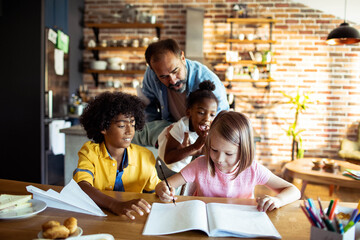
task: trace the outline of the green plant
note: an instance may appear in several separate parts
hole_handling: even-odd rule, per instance
[[[299,120],[299,114],[304,112],[307,108],[307,104],[308,104],[312,103],[310,101],[309,94],[306,93],[300,94],[299,88],[296,95],[294,96],[289,95],[284,92],[281,93],[289,100],[285,103],[293,104],[292,105],[291,109],[295,109],[295,114],[294,121],[289,127],[286,131],[287,136],[293,137],[292,138],[292,159],[290,160],[294,160],[295,150],[297,159],[305,157],[304,156],[303,141],[301,135],[301,133],[305,130],[303,129],[297,129],[298,124]]]

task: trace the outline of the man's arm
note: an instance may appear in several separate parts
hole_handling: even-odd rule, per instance
[[[161,120],[161,116],[160,105],[158,98],[158,90],[156,84],[156,80],[153,75],[152,70],[148,67],[145,73],[142,84],[141,93],[142,97],[140,98],[144,99],[145,97],[144,103],[147,105],[145,109],[146,119],[147,123],[155,120]]]

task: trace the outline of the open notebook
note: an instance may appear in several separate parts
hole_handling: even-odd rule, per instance
[[[281,239],[280,235],[268,217],[266,213],[257,211],[256,206],[215,203],[205,203],[199,200],[190,200],[192,201],[177,202],[176,205],[164,203],[153,203],[152,208],[144,228],[143,235],[161,235],[170,234],[192,230],[201,230],[211,237],[222,237],[229,236],[247,238],[268,238]]]

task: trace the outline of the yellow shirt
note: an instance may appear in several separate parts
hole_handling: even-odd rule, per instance
[[[104,142],[98,144],[88,140],[83,146],[78,153],[79,157],[77,169],[74,171],[74,175],[73,177],[76,182],[85,181],[89,182],[91,185],[100,190],[113,190],[115,183],[118,166],[116,160],[111,158],[108,153]],[[134,192],[153,191],[155,187],[161,180],[158,178],[155,166],[155,158],[151,151],[142,146],[131,144],[127,149],[128,159],[128,166],[123,170],[124,172],[122,178],[124,188],[126,192]]]

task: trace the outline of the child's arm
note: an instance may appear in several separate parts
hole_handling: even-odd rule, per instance
[[[143,199],[134,199],[129,201],[123,202],[109,196],[103,193],[99,190],[92,186],[86,181],[82,181],[78,183],[78,184],[84,192],[90,196],[90,197],[99,207],[107,209],[112,212],[118,215],[125,215],[129,218],[133,220],[136,218],[133,214],[133,210],[141,216],[144,214],[143,211],[149,213],[151,206],[148,202]]]
[[[167,143],[165,148],[164,161],[165,163],[169,164],[177,162],[189,156],[199,155],[202,151],[202,149],[205,143],[205,137],[199,136],[197,140],[196,140],[194,144],[188,144],[188,141],[189,137],[188,132],[184,133],[184,139],[183,143],[179,143],[176,139],[169,134]]]
[[[175,174],[169,178],[167,178],[167,180],[171,189],[171,192],[167,186],[165,181],[158,183],[155,189],[156,194],[158,195],[161,201],[166,202],[171,202],[174,198],[176,201],[175,193],[175,189],[180,186],[181,186],[187,182],[185,180],[180,173],[177,173]]]
[[[257,208],[258,208],[259,211],[263,211],[266,212],[267,210],[272,211],[273,209],[281,207],[294,201],[299,199],[300,197],[300,191],[292,184],[277,176],[273,174],[271,174],[269,181],[264,185],[278,193],[277,195],[273,197],[268,195],[266,195],[262,197],[258,197],[256,200],[258,204]]]

